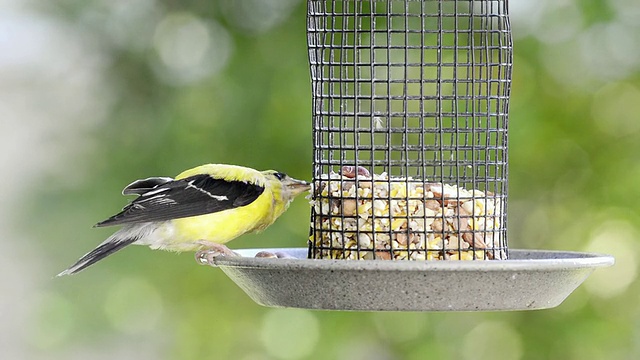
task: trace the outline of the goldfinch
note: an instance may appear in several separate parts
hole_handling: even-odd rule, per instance
[[[86,254],[73,265],[62,272],[58,276],[75,274],[102,259],[131,244],[146,245],[152,248],[179,252],[213,250],[223,254],[234,253],[222,245],[246,233],[263,231],[282,214],[297,195],[310,189],[309,182],[293,179],[283,173],[271,170],[261,172],[253,169],[239,166],[219,164],[207,164],[183,172],[174,179],[167,177],[153,177],[135,181],[124,188],[122,195],[139,195],[119,213],[95,225],[99,227],[118,225],[123,227],[92,251]]]

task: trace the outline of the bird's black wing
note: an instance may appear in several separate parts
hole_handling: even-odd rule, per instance
[[[190,177],[184,179],[168,181],[157,185],[142,194],[123,209],[123,211],[94,226],[98,227],[134,223],[168,220],[212,213],[247,205],[257,199],[264,192],[264,187],[241,181],[230,181],[213,178],[208,175],[204,174]],[[137,193],[132,190],[128,193]]]

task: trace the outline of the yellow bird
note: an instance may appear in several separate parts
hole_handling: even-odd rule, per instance
[[[86,254],[73,265],[57,276],[74,274],[130,244],[146,245],[152,248],[179,252],[188,251],[215,250],[223,254],[233,254],[224,244],[245,233],[261,231],[268,227],[286,210],[293,199],[299,194],[310,189],[310,184],[305,181],[293,179],[283,173],[271,170],[261,171],[239,166],[220,164],[207,164],[183,172],[174,179],[167,177],[153,177],[135,181],[122,190],[123,195],[139,195],[119,213],[95,225],[97,227],[120,225],[124,226],[90,252]]]

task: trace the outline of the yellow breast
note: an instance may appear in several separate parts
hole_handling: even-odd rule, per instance
[[[252,203],[245,206],[209,214],[179,219],[171,220],[174,237],[167,242],[166,250],[187,251],[199,250],[200,246],[196,242],[201,240],[223,244],[248,232],[259,231],[267,227],[275,220],[273,208],[274,204],[272,193],[267,188],[264,193]]]

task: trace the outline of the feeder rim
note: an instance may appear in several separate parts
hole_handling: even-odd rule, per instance
[[[509,249],[510,258],[506,260],[438,260],[425,261],[381,260],[315,259],[306,258],[308,248],[266,248],[262,249],[234,249],[241,257],[217,257],[209,264],[214,267],[225,267],[267,269],[305,269],[310,270],[327,269],[343,271],[414,271],[418,270],[431,271],[535,271],[605,267],[613,265],[616,260],[610,255],[595,253],[571,251],[515,249]],[[292,258],[255,258],[254,255],[260,251],[279,252],[298,255],[304,254],[305,258],[296,257]]]

